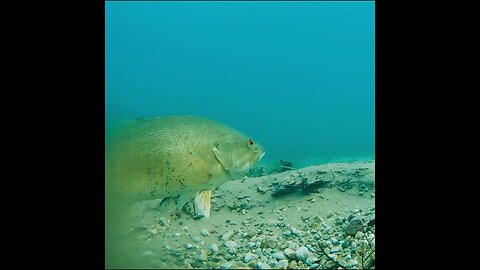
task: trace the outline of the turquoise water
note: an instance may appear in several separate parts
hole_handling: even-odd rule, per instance
[[[262,162],[278,162],[279,158],[303,165],[340,160],[374,159],[375,144],[374,71],[374,2],[106,2],[106,49],[106,114],[107,132],[124,119],[171,114],[189,114],[206,116],[225,123],[250,135],[263,144],[267,152]]]

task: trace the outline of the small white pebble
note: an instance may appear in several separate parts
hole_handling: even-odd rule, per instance
[[[218,245],[214,243],[211,245],[211,249],[214,253],[218,253],[219,249]]]
[[[203,228],[201,231],[202,235],[205,236],[209,236],[209,233],[207,229]]]

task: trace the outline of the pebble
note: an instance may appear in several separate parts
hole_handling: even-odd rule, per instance
[[[246,253],[243,258],[243,260],[246,264],[247,263],[251,260],[258,257],[257,256],[257,255],[254,254],[249,252],[250,253]]]
[[[275,265],[277,262],[277,260],[273,258],[270,258],[267,262],[268,265]]]
[[[351,248],[354,249],[356,248],[357,244],[356,242],[352,242],[351,244]]]
[[[277,247],[278,240],[276,236],[272,236],[267,242],[267,244],[270,248],[274,248]]]
[[[252,268],[252,269],[256,268],[257,262],[255,259],[252,259],[247,265],[247,267]]]
[[[291,231],[285,231],[281,234],[286,237],[287,237],[291,235],[292,234]]]
[[[234,233],[233,231],[230,231],[226,233],[221,237],[223,241],[227,241],[232,237]]]
[[[333,247],[330,249],[330,253],[336,253],[340,251],[340,248],[338,247]]]
[[[283,259],[279,261],[278,260],[277,265],[276,263],[274,267],[277,268],[286,268],[288,265],[288,260],[284,259]]]
[[[326,268],[331,269],[337,265],[337,263],[333,261],[328,261],[325,265]]]
[[[248,242],[247,245],[247,247],[251,248],[255,247],[256,243],[254,242]]]
[[[294,259],[295,257],[295,251],[293,249],[287,248],[284,250],[284,254],[287,258]]]
[[[293,227],[291,227],[291,233],[296,236],[300,237],[303,236],[304,233],[301,231]]]
[[[278,220],[274,219],[269,219],[266,223],[267,226],[271,226],[272,227],[277,225],[278,224]]]
[[[283,252],[279,251],[275,252],[272,256],[274,258],[280,260],[282,260],[286,258]]]
[[[306,260],[307,265],[311,266],[312,265],[317,261],[318,261],[318,258],[314,257],[308,257]]]
[[[357,232],[362,229],[363,225],[363,217],[359,216],[357,216],[353,218],[352,219],[349,223],[345,228],[345,232],[349,235],[353,235]]]
[[[178,237],[182,235],[182,234],[177,232],[177,233],[174,234],[175,237]]]
[[[239,245],[234,241],[227,241],[224,245],[230,248],[235,248]]]
[[[332,244],[334,244],[334,245],[338,244],[338,242],[337,238],[333,237],[331,239]]]
[[[196,258],[197,261],[207,261],[208,259],[208,252],[206,250],[202,250],[200,253],[200,254],[197,255]]]
[[[220,269],[230,269],[232,267],[233,263],[231,262],[226,262],[220,265]]]
[[[358,265],[358,261],[354,260],[351,260],[348,264],[348,268],[354,267],[354,266]]]
[[[346,242],[342,243],[341,247],[342,245],[342,248],[348,248],[346,247],[350,246],[350,242],[348,241],[344,241]]]
[[[194,246],[192,244],[188,243],[187,242],[186,247],[188,249],[190,249]]]
[[[364,237],[364,233],[360,231],[358,231],[357,233],[356,231],[355,238],[356,239],[362,239]]]
[[[214,253],[218,253],[219,249],[218,245],[214,243],[211,245],[211,249]]]
[[[266,263],[264,262],[258,262],[257,265],[257,269],[271,269],[272,267]]]
[[[297,260],[302,261],[306,260],[310,252],[306,247],[302,246],[295,251],[295,255],[297,259]]]
[[[209,233],[207,229],[203,228],[201,231],[202,235],[205,236],[209,236]]]
[[[293,249],[297,248],[296,247],[295,243],[291,241],[287,241],[288,248]]]

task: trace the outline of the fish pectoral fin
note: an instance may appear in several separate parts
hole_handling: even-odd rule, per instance
[[[225,149],[225,146],[219,146],[221,145],[217,146],[214,146],[213,148],[213,152],[218,161],[226,171],[230,170],[233,166],[232,156],[227,154],[230,152],[231,155],[231,151],[228,151],[228,149]]]
[[[204,190],[199,192],[198,192],[194,199],[194,209],[196,214],[200,216],[201,215],[202,215],[206,218],[210,218],[211,206],[211,200],[212,190]]]

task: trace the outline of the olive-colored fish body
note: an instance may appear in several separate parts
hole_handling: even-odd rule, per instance
[[[193,198],[198,191],[213,189],[225,182],[231,180],[233,176],[246,170],[252,165],[263,157],[264,153],[262,146],[240,132],[228,126],[206,118],[195,116],[164,116],[137,120],[129,123],[120,128],[108,148],[107,155],[107,181],[111,181],[111,185],[116,193],[131,202],[148,199],[162,198],[180,195],[179,207]]]

